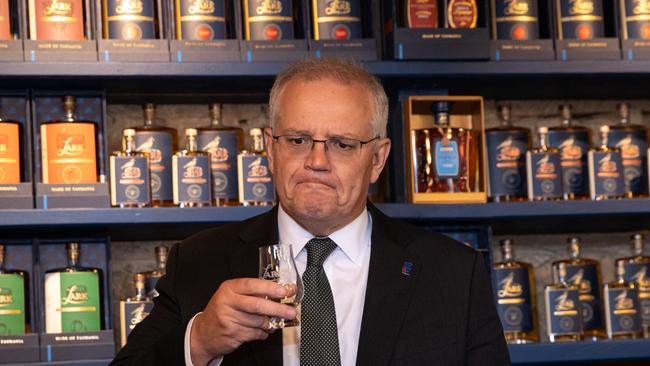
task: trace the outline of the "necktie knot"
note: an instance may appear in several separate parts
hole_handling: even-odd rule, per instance
[[[310,267],[314,266],[321,267],[326,259],[334,250],[337,246],[335,242],[328,237],[316,237],[308,241],[306,245],[308,257],[307,260],[307,266]]]

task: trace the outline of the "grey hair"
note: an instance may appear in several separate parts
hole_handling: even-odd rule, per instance
[[[277,124],[280,118],[279,103],[279,98],[285,87],[291,80],[298,79],[309,81],[315,80],[330,79],[345,85],[359,85],[368,91],[374,104],[374,111],[371,123],[374,136],[386,137],[386,132],[388,117],[388,99],[384,89],[378,78],[371,74],[358,63],[353,61],[336,58],[324,58],[320,59],[310,58],[292,63],[277,76],[270,93],[269,108],[270,125],[273,129]]]

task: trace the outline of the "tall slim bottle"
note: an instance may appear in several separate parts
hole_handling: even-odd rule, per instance
[[[647,129],[643,126],[630,123],[630,107],[629,103],[620,103],[618,108],[620,119],[618,124],[609,125],[609,132],[607,137],[608,146],[612,148],[619,148],[622,154],[625,184],[626,197],[630,198],[637,197],[644,197],[648,195],[648,181],[647,158],[648,143],[647,142]]]
[[[560,263],[557,267],[557,282],[546,286],[544,291],[546,311],[547,329],[550,342],[573,341],[582,340],[583,330],[582,313],[581,309],[578,286],[568,282],[566,263]]]
[[[642,326],[640,316],[640,309],[638,287],[634,282],[627,282],[625,279],[625,263],[621,261],[616,263],[616,281],[605,284],[603,289],[604,293],[607,335],[611,339],[634,339],[643,337]]]
[[[239,199],[241,204],[245,206],[258,205],[264,206],[273,204],[275,200],[275,190],[272,176],[266,154],[262,130],[258,128],[252,128],[249,133],[252,139],[251,149],[242,151],[238,156]]]
[[[559,200],[562,196],[562,190],[561,159],[559,149],[547,146],[548,127],[541,126],[538,130],[539,146],[526,152],[527,181],[528,199],[532,201]]]
[[[158,292],[156,291],[155,287],[158,281],[166,272],[166,264],[168,256],[168,248],[164,246],[157,246],[155,249],[156,264],[156,268],[152,270],[138,273],[144,277],[145,285],[145,292],[148,297],[154,297],[158,296]]]
[[[20,122],[3,118],[2,105],[0,101],[0,184],[17,184],[21,182],[22,162],[21,153],[22,125]]]
[[[0,243],[0,336],[4,336],[19,335],[31,332],[30,309],[29,282],[29,276],[28,272],[21,270],[13,270],[5,268],[5,264],[7,256],[6,247]]]
[[[644,236],[641,234],[634,234],[631,238],[633,255],[629,257],[620,258],[616,260],[616,265],[622,263],[625,268],[625,273],[624,278],[626,282],[632,282],[638,285],[643,333],[645,338],[650,338],[650,257],[643,255],[644,249]]]
[[[186,149],[175,153],[172,160],[174,204],[184,207],[202,207],[211,205],[212,197],[212,188],[210,162],[210,155],[209,153],[198,150],[197,139],[198,131],[192,127],[185,130],[186,144]]]
[[[149,154],[136,151],[135,136],[136,133],[134,129],[126,129],[123,131],[122,150],[112,153],[109,160],[110,164],[111,204],[115,207],[125,208],[144,207],[151,205],[151,189],[149,165]]]
[[[620,148],[613,148],[608,146],[608,140],[609,126],[600,126],[601,145],[589,151],[588,155],[589,177],[590,195],[593,200],[603,200],[608,199],[621,198],[625,196],[625,180],[623,174],[623,162]]]

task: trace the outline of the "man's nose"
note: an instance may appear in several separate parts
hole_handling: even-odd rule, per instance
[[[327,147],[324,141],[314,141],[312,146],[308,154],[305,162],[305,166],[310,169],[315,170],[329,170],[329,159],[327,155]]]

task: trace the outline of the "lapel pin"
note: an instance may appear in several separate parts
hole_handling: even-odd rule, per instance
[[[401,273],[404,275],[409,276],[411,275],[411,272],[413,268],[413,263],[409,261],[405,261],[403,264]]]

